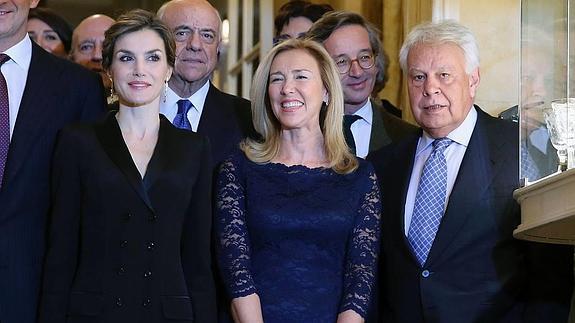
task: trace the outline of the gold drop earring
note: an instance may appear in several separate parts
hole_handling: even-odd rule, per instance
[[[110,88],[110,93],[108,97],[107,98],[107,104],[110,105],[111,105],[118,101],[119,99],[115,92],[114,91],[114,83],[112,78],[109,74],[108,76],[110,80],[111,87]]]

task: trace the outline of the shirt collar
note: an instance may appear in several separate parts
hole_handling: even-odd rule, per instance
[[[32,53],[32,44],[30,39],[27,34],[21,41],[16,44],[5,51],[4,53],[7,54],[14,63],[27,73],[30,65]]]
[[[373,114],[371,100],[368,99],[364,105],[358,110],[353,114],[359,116],[366,122],[370,125],[372,124],[373,118]]]
[[[455,129],[446,136],[448,138],[452,140],[456,143],[466,147],[468,146],[474,128],[477,120],[477,113],[476,108],[472,106],[466,117],[462,123]],[[419,155],[423,151],[427,149],[433,142],[436,139],[432,137],[426,132],[424,130],[422,136],[418,143],[416,155]]]
[[[182,98],[175,93],[170,87],[167,88],[166,93],[166,106],[169,107],[173,106],[177,106],[177,101],[182,100],[182,99],[191,101],[195,110],[201,114],[210,86],[210,82],[206,82],[204,85],[193,94],[190,97]]]

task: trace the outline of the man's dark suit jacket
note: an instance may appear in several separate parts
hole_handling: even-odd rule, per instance
[[[54,143],[58,130],[68,123],[79,120],[94,119],[100,116],[106,107],[102,94],[103,89],[99,76],[77,65],[49,54],[32,42],[32,56],[26,83],[10,145],[4,177],[4,182],[0,192],[0,323],[35,323],[37,300],[39,292],[41,271],[45,245],[45,233],[47,216],[50,203],[49,172]]]
[[[491,117],[477,107],[478,118],[459,170],[445,213],[425,265],[421,268],[413,254],[404,232],[404,214],[405,202],[419,136],[415,136],[382,149],[371,156],[382,187],[383,203],[382,228],[382,247],[379,279],[380,303],[378,308],[381,322],[393,323],[446,322],[460,323],[483,322],[566,322],[572,286],[572,248],[523,242],[513,238],[512,233],[520,222],[519,207],[511,195],[518,184],[518,124]]]
[[[406,137],[418,133],[419,128],[399,118],[385,110],[382,105],[378,103],[378,101],[371,99],[373,111],[373,118],[370,138],[369,153],[376,151],[393,142],[397,142]]]
[[[249,136],[256,138],[257,136],[252,123],[250,101],[245,99],[222,92],[216,88],[212,83],[209,89],[204,105],[197,130],[198,133],[209,138],[212,149],[212,161],[215,169],[223,161],[237,148],[241,140]]]
[[[211,266],[210,244],[212,219],[211,208],[211,155],[207,139],[191,132],[175,128],[165,117],[161,117],[158,140],[143,181],[124,142],[114,113],[110,113],[105,121],[94,125],[84,125],[67,128],[63,132],[55,154],[53,177],[55,195],[40,311],[40,323],[87,322],[216,322],[216,301]]]

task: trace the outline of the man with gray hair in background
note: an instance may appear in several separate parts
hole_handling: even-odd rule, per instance
[[[420,24],[409,33],[400,51],[400,64],[406,76],[412,112],[421,129],[420,135],[386,147],[371,156],[382,187],[383,205],[382,253],[379,278],[379,322],[451,322],[456,323],[497,322],[566,322],[573,282],[572,273],[572,247],[527,242],[514,239],[513,231],[520,222],[520,209],[512,195],[519,182],[518,160],[519,145],[517,124],[492,117],[473,104],[480,80],[478,47],[475,38],[469,29],[454,21]]]

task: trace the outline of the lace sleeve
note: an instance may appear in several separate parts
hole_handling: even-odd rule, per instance
[[[363,182],[366,186],[366,190],[363,194],[357,211],[353,230],[349,240],[344,278],[344,284],[343,299],[340,308],[340,312],[351,309],[365,318],[374,286],[379,248],[381,208],[381,200],[380,193],[375,173],[370,164],[370,170],[363,175],[367,177]]]
[[[232,298],[242,297],[256,292],[251,273],[250,243],[245,216],[245,189],[242,184],[238,163],[235,158],[223,163],[220,169],[217,183],[216,210],[217,222],[216,226],[218,243],[218,260],[223,280],[228,291],[228,295]]]

